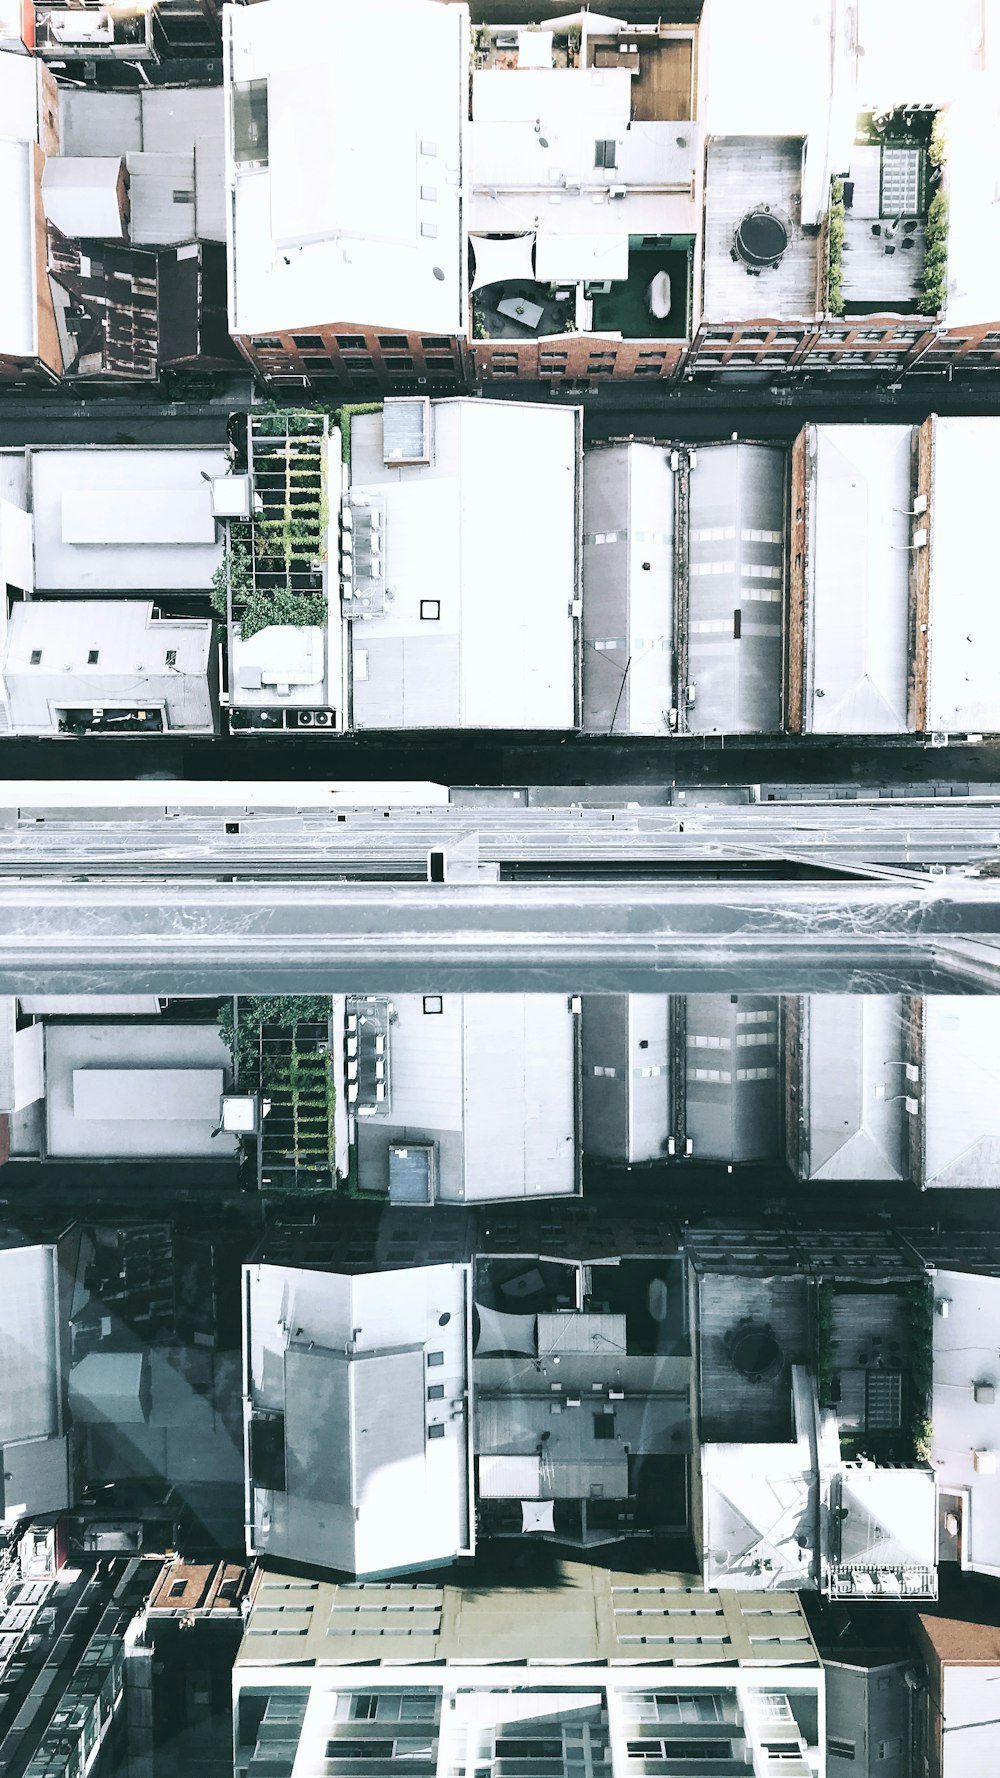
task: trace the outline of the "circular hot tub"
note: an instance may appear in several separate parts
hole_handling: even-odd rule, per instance
[[[781,1346],[770,1328],[756,1324],[735,1328],[727,1337],[726,1346],[732,1367],[748,1381],[762,1382],[778,1376],[783,1368],[784,1358]]]
[[[748,265],[755,267],[771,266],[778,262],[788,246],[788,229],[783,219],[767,206],[758,206],[743,217],[736,230],[734,246],[740,258]]]

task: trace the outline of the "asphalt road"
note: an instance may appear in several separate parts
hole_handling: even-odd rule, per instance
[[[0,770],[6,778],[79,780],[160,777],[198,781],[311,779],[429,781],[443,784],[587,786],[623,784],[652,788],[674,783],[683,786],[829,784],[870,792],[889,786],[960,793],[1000,782],[1000,741],[940,748],[909,740],[896,745],[815,738],[756,740],[535,736],[438,733],[404,736],[389,734],[341,737],[241,736],[213,740],[150,735],[85,737],[59,740],[5,738],[0,744]]]

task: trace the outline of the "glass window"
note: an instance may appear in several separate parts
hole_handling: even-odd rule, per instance
[[[268,84],[266,78],[233,83],[232,95],[233,143],[234,160],[239,164],[267,165],[268,159]]]

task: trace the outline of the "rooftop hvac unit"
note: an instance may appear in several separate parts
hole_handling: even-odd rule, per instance
[[[428,397],[387,398],[383,406],[383,458],[386,466],[425,465],[431,462],[431,405]]]

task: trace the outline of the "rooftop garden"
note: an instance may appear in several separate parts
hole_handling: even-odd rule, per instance
[[[224,559],[213,579],[213,604],[230,622],[239,624],[244,641],[271,624],[326,625],[327,603],[323,582],[329,512],[325,444],[330,425],[326,413],[303,409],[253,412],[247,421],[246,458],[254,489],[254,514],[249,520],[230,523]]]
[[[262,1190],[328,1191],[336,1185],[335,1128],[336,1093],[330,1054],[330,997],[321,995],[274,997],[241,996],[224,1003],[219,1014],[219,1030],[233,1057],[238,1091],[261,1094],[271,1104],[256,1144],[257,1187]]]
[[[877,1462],[927,1463],[930,1453],[932,1431],[929,1416],[933,1382],[933,1300],[927,1279],[916,1279],[901,1286],[859,1288],[827,1281],[818,1284],[815,1302],[815,1354],[820,1405],[837,1413],[843,1459],[867,1457]]]

